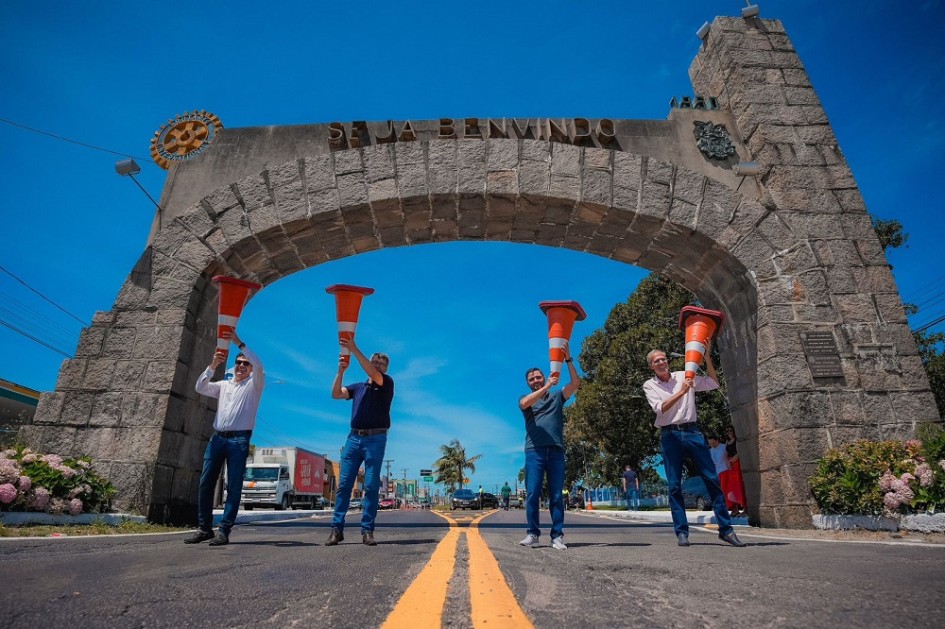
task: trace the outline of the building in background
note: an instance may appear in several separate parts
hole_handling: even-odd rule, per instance
[[[0,378],[0,445],[6,446],[11,445],[15,442],[17,432],[20,426],[31,421],[35,413],[40,396],[39,392]]]

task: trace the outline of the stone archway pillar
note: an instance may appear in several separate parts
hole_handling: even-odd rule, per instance
[[[775,252],[756,267],[759,300],[757,316],[757,426],[736,422],[749,499],[762,504],[751,514],[768,526],[811,527],[811,497],[808,480],[824,450],[860,439],[909,438],[918,422],[935,421],[935,404],[890,269],[850,169],[844,159],[825,112],[780,21],[721,17],[713,21],[710,32],[689,71],[696,93],[716,96],[721,106],[731,110],[740,136],[761,168],[762,203],[773,212],[758,225]],[[800,335],[811,331],[830,332],[836,341],[842,362],[843,378],[812,378]],[[736,396],[749,397],[751,392],[739,392],[735,381]]]

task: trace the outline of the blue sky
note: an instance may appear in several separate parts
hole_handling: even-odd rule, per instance
[[[670,96],[692,95],[687,70],[700,45],[694,31],[717,15],[736,15],[743,4],[734,0],[479,2],[474,11],[440,2],[279,3],[277,11],[258,3],[4,2],[0,8],[0,119],[139,158],[140,183],[158,199],[166,174],[148,159],[150,137],[171,117],[197,108],[214,112],[227,127],[471,116],[666,118]],[[547,299],[578,300],[590,316],[575,326],[573,346],[602,324],[613,304],[625,300],[646,270],[571,251],[502,243],[451,243],[376,251],[315,267],[278,282],[252,299],[239,328],[266,361],[270,377],[255,438],[260,445],[300,444],[336,455],[346,432],[350,405],[329,398],[337,348],[333,301],[323,288],[337,282],[375,287],[364,303],[357,337],[364,350],[388,352],[397,388],[388,453],[393,475],[413,477],[437,458],[439,445],[458,437],[470,453],[484,455],[471,482],[491,488],[515,477],[523,462],[521,417],[515,401],[525,392],[524,368],[548,365],[546,324],[537,302]],[[909,247],[890,255],[903,298],[924,305],[914,325],[942,316],[945,275],[937,263],[943,224],[938,162],[945,139],[945,45],[941,38],[945,2],[759,0],[762,17],[781,19],[813,81],[871,213],[900,220],[910,234]],[[117,156],[0,123],[0,266],[83,321],[108,309],[146,242],[154,208],[133,182],[114,173]],[[10,330],[12,325],[71,356],[82,325],[0,270],[0,344],[6,357],[0,377],[39,390],[53,389],[63,355]]]

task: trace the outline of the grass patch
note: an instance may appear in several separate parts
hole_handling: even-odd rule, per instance
[[[40,537],[63,536],[78,536],[122,534],[167,533],[188,531],[187,527],[174,527],[156,524],[128,521],[115,525],[111,525],[100,522],[96,522],[86,525],[33,525],[13,526],[0,524],[0,537]]]

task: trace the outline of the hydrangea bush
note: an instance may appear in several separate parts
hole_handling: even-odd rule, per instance
[[[933,513],[945,511],[945,432],[937,425],[929,424],[922,427],[919,432],[920,439],[904,441],[858,441],[848,446],[829,450],[819,462],[817,471],[809,481],[815,500],[823,513],[846,515],[893,515],[917,513]]]
[[[54,454],[42,454],[25,447],[18,446],[13,448],[0,451],[0,511],[35,511],[59,514],[101,513],[107,509],[116,491],[111,484],[92,470],[89,457],[67,458]]]

